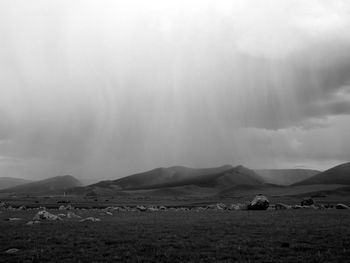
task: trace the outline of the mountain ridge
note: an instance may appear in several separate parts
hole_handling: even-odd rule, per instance
[[[297,186],[298,185],[319,184],[337,184],[350,185],[350,162],[348,162],[333,167],[325,171],[315,175],[309,178],[293,184],[293,185]]]

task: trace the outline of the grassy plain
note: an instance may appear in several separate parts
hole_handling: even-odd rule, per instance
[[[100,218],[102,222],[80,222],[76,219],[65,219],[61,221],[50,221],[35,225],[25,225],[27,221],[32,219],[36,211],[1,211],[0,216],[0,262],[7,262],[350,262],[350,210],[337,210],[331,210],[239,211],[204,211],[200,212],[190,211],[142,212],[114,212],[113,216],[103,215],[98,210],[76,210],[75,213],[83,217],[93,216]],[[18,248],[19,252],[9,255],[4,252],[11,248]],[[4,221],[10,217],[18,217],[24,219],[20,221]],[[60,213],[56,210],[51,210],[55,214]]]

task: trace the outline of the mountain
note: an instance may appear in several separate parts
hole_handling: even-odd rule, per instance
[[[0,177],[0,190],[3,189],[4,189],[17,186],[18,185],[24,184],[32,182],[32,181],[20,178],[2,177]]]
[[[139,190],[165,188],[192,185],[202,187],[217,187],[222,188],[234,185],[251,185],[262,184],[262,179],[253,171],[242,166],[233,167],[229,165],[213,168],[196,169],[179,166],[175,166],[167,168],[158,168],[149,171],[128,176],[112,181],[102,181],[96,184],[89,186],[90,189],[95,188],[112,188],[115,190]]]
[[[58,192],[71,188],[76,187],[81,185],[80,181],[79,181],[75,178],[73,176],[67,175],[63,175],[65,176],[58,176],[42,180],[24,184],[9,188],[1,190],[1,192],[12,193],[27,193],[25,194],[34,193],[46,193],[50,192],[51,193]]]
[[[290,185],[297,182],[308,179],[309,178],[319,173],[320,173],[320,171],[307,169],[263,169],[259,170],[254,170],[255,172],[263,178],[266,183],[281,185]]]
[[[315,175],[305,180],[303,180],[294,184],[295,185],[301,185],[322,184],[335,184],[350,185],[350,162],[349,162],[334,167],[325,171]]]

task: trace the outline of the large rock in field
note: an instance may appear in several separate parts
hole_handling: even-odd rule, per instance
[[[269,203],[268,199],[264,196],[260,194],[259,194],[252,200],[248,206],[248,210],[265,210],[269,207]]]
[[[301,206],[310,206],[315,204],[314,200],[310,197],[306,198],[304,198],[301,202]]]
[[[336,207],[336,209],[350,209],[350,207],[344,204],[337,204]]]
[[[33,220],[62,220],[61,218],[56,215],[52,214],[47,211],[43,210],[44,211],[39,211],[33,218]]]

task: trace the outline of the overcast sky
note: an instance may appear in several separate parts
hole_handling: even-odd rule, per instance
[[[39,179],[62,174],[71,174],[79,178],[116,178],[161,166],[183,165],[193,167],[208,167],[226,164],[241,164],[253,168],[290,168],[301,167],[323,169],[350,160],[350,0],[217,0],[78,1],[33,1],[1,0],[0,5],[0,176],[8,176]]]

